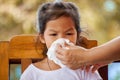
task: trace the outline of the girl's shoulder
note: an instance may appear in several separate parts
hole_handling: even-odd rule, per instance
[[[34,74],[33,71],[34,71],[34,67],[33,64],[30,64],[27,68],[26,70],[25,68],[25,70],[22,74],[20,78],[20,80],[32,80],[32,74]]]

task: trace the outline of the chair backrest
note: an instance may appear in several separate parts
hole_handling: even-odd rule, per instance
[[[19,64],[20,63],[22,67],[22,72],[27,68],[29,64],[30,64],[34,61],[41,59],[45,58],[44,57],[42,54],[44,50],[45,46],[44,44],[40,43],[38,44],[41,46],[37,46],[37,50],[36,47],[36,36],[32,35],[18,35],[13,37],[12,37],[10,41],[0,41],[0,80],[9,80],[9,65],[13,63]],[[87,40],[86,38],[82,38],[82,43],[80,44],[86,48],[91,48],[97,46],[97,41],[95,40]],[[103,78],[103,80],[108,80],[107,67],[108,66],[104,67],[99,70],[101,75]]]

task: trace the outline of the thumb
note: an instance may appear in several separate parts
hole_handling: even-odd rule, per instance
[[[69,49],[74,47],[75,46],[72,42],[68,43],[65,42],[64,45],[64,47],[70,48]]]

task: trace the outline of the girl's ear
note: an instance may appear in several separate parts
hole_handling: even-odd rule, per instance
[[[45,40],[43,35],[40,35],[39,38],[42,43],[45,43]]]

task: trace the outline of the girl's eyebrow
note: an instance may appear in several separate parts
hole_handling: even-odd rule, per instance
[[[52,29],[48,30],[54,32],[58,32]]]
[[[72,29],[74,28],[70,28],[65,31],[66,32],[74,30]],[[48,31],[57,32],[59,31],[53,30],[55,29],[51,29]]]
[[[73,31],[73,28],[69,28],[69,29],[64,32]]]

